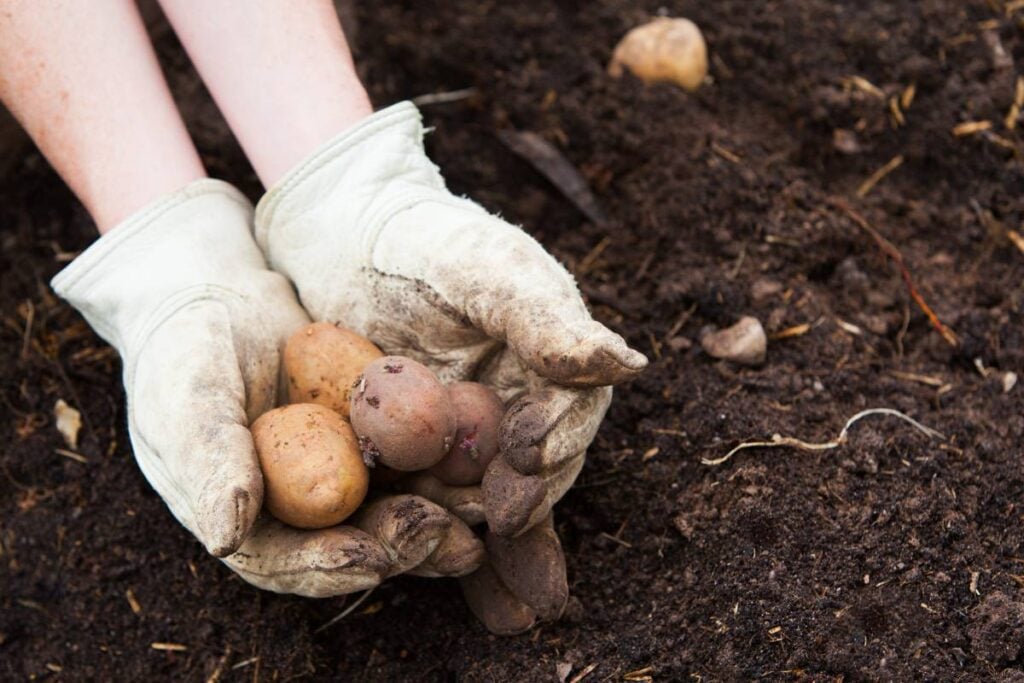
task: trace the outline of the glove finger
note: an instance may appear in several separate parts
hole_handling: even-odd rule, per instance
[[[407,572],[415,576],[432,577],[460,577],[476,571],[485,559],[486,555],[483,543],[464,522],[457,517],[451,517],[452,523],[448,533],[430,556],[422,563]]]
[[[508,536],[514,535],[528,528],[537,511],[543,507],[547,497],[547,488],[543,479],[538,475],[524,475],[515,470],[501,457],[497,457],[492,462],[485,473],[481,486],[484,502],[484,512],[489,528],[499,535]]]
[[[262,589],[311,597],[325,597],[361,591],[379,585],[391,564],[382,546],[371,535],[350,526],[340,526],[319,530],[300,530],[285,525],[269,516],[263,516],[255,524],[251,533],[237,552],[223,559],[227,565],[249,583]]]
[[[277,376],[277,350],[273,339],[253,340],[236,350],[227,304],[206,300],[183,308],[151,334],[133,367],[126,369],[126,386],[133,387],[129,400],[129,423],[135,455],[145,476],[169,506],[174,515],[217,557],[234,552],[249,531],[262,505],[263,481],[247,422],[273,405]]]
[[[452,486],[444,483],[424,471],[399,480],[395,485],[401,490],[424,498],[441,506],[470,526],[474,526],[485,521],[483,492],[479,486]]]
[[[632,378],[648,364],[645,356],[627,346],[622,337],[592,319],[571,275],[537,241],[518,228],[487,214],[469,202],[424,202],[391,218],[388,227],[380,233],[373,252],[373,263],[379,274],[397,276],[416,284],[419,297],[431,300],[435,309],[449,311],[448,317],[467,318],[471,325],[495,339],[505,342],[537,373],[563,384],[591,386],[614,384]]]
[[[389,564],[386,576],[402,574],[425,561],[437,548],[448,534],[452,524],[450,515],[445,509],[421,497],[410,495],[393,495],[383,497],[364,506],[355,521],[355,526],[368,533],[378,541],[386,554]]]
[[[482,484],[486,517],[492,530],[501,535],[516,535],[541,520],[571,485],[582,466],[587,448],[593,439],[611,401],[612,387],[581,389],[557,385],[520,366],[510,353],[490,364],[481,375],[482,380],[512,402],[503,419],[499,436],[500,455],[489,467]]]
[[[537,474],[585,451],[592,441],[611,402],[612,388],[576,389],[550,384],[517,399],[506,411],[499,432],[499,445],[501,456],[520,473],[529,475]]]
[[[485,514],[490,530],[501,536],[516,536],[525,532],[544,519],[572,485],[582,468],[585,460],[585,453],[578,453],[575,457],[569,458],[537,475],[523,475],[499,458],[490,465],[481,486],[485,503]]]
[[[492,567],[507,588],[520,600],[531,608],[541,620],[550,621],[560,618],[568,599],[568,587],[565,558],[560,541],[553,527],[552,518],[549,513],[542,521],[524,533],[514,538],[502,537],[489,531],[485,537],[486,549]]]
[[[537,617],[533,610],[514,595],[503,583],[489,562],[485,562],[478,570],[459,580],[466,602],[472,612],[490,632],[499,635],[514,635],[529,630],[536,622]]]

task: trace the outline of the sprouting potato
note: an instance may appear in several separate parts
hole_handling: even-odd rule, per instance
[[[359,439],[365,460],[369,463],[377,461],[395,470],[410,471],[426,469],[437,463],[451,449],[456,429],[456,421],[447,390],[430,370],[414,360],[400,356],[386,356],[370,363],[356,382],[351,397],[351,423]]]
[[[349,413],[351,387],[366,365],[384,355],[372,342],[351,330],[326,322],[317,322],[302,328],[289,339],[284,350],[284,365],[288,383],[288,399],[290,403],[312,403],[326,406],[347,418]]]
[[[361,455],[358,441],[352,429],[344,419],[327,407],[315,404],[293,404],[272,410],[262,415],[252,424],[251,429],[264,478],[264,502],[269,512],[282,521],[295,527],[313,529],[334,526],[350,516],[361,504],[368,490],[369,474]]]
[[[689,91],[695,91],[704,81],[708,68],[706,43],[700,30],[695,23],[684,18],[659,17],[628,32],[615,48],[608,70],[610,75],[617,78],[627,69],[646,83],[665,81],[672,82]]]
[[[480,483],[487,467],[498,451],[498,430],[504,411],[504,407],[499,397],[490,388],[476,382],[455,382],[448,387],[448,393],[456,417],[457,429],[452,448],[444,458],[430,469],[431,473],[445,483],[456,486],[465,486]]]

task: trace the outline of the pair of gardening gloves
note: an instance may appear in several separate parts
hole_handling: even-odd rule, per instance
[[[459,576],[470,608],[492,632],[514,633],[561,614],[567,598],[564,556],[551,522],[551,509],[573,483],[611,398],[611,386],[637,375],[647,359],[590,316],[570,274],[530,236],[466,199],[453,196],[424,151],[421,117],[412,103],[402,103],[380,111],[325,145],[270,190],[255,208],[233,187],[219,180],[199,180],[149,205],[101,238],[52,280],[54,286],[122,356],[131,443],[143,474],[177,518],[206,548],[252,585],[272,591],[322,597],[365,590],[394,575]],[[402,480],[400,492],[373,500],[347,524],[323,530],[291,529],[261,511],[264,484],[248,425],[282,398],[280,353],[288,336],[312,320],[339,324],[367,336],[386,353],[410,356],[431,368],[442,381],[475,380],[491,386],[510,405],[501,427],[501,450],[479,487],[451,487],[421,472]],[[483,541],[467,530],[487,522]]]

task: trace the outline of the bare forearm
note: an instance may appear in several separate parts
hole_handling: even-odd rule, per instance
[[[367,96],[356,74],[349,49],[332,3],[328,0],[253,0],[241,3],[234,0],[161,0],[161,5],[265,186],[270,186],[316,148],[373,111]]]
[[[102,232],[158,196],[174,190],[205,174],[203,167],[170,96],[133,1],[112,0],[103,4],[102,10],[92,3],[51,0],[8,0],[0,13],[0,97],[31,135],[34,141],[90,212]]]

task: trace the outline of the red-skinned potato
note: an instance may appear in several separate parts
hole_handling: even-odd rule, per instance
[[[399,471],[412,471],[426,469],[437,463],[451,449],[456,429],[456,422],[447,390],[430,370],[414,360],[400,356],[387,356],[369,363],[354,386],[351,398],[351,423],[358,437],[364,458],[368,463],[379,461],[386,466]]]
[[[454,443],[447,455],[429,470],[432,474],[447,484],[455,486],[465,486],[480,483],[487,467],[498,451],[498,433],[504,410],[503,404],[495,392],[488,387],[474,382],[457,382],[448,386],[448,394],[456,416],[457,428]]]
[[[357,377],[370,362],[384,355],[372,342],[351,330],[326,322],[316,322],[304,327],[291,336],[285,347],[283,358],[288,384],[288,399],[290,403],[312,403],[326,406],[345,417],[349,417],[351,387]]]
[[[264,502],[270,513],[285,523],[299,528],[316,529],[335,525],[347,518],[359,507],[366,495],[369,483],[369,474],[361,454],[357,438],[349,425],[335,412],[324,406],[313,404],[294,404],[271,410],[260,417],[250,426],[264,478],[265,489]]]

